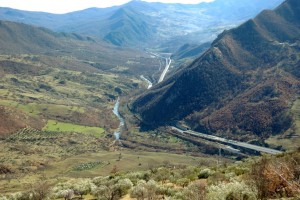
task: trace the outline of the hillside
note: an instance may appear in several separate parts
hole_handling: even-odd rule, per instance
[[[147,64],[154,64],[151,62],[156,62],[147,55],[137,50],[117,47],[100,40],[95,40],[91,38],[73,33],[58,33],[44,28],[36,27],[20,23],[5,21],[0,21],[0,53],[5,55],[30,54],[48,56],[47,60],[56,66],[60,64],[57,58],[65,59],[66,57],[70,57],[78,63],[88,69],[93,70],[98,69],[106,71],[112,71],[115,73],[120,73],[134,75],[139,75],[145,73],[153,73],[154,69],[149,68]],[[70,64],[70,58],[67,64],[62,64],[66,68],[70,67],[79,71],[78,64]],[[122,70],[116,69],[117,66],[122,66]],[[144,59],[144,63],[140,61]]]
[[[299,93],[299,67],[300,13],[300,2],[296,0],[288,0],[273,11],[268,10],[263,12],[253,19],[248,21],[237,28],[222,33],[213,43],[210,49],[190,65],[155,87],[137,98],[132,104],[132,109],[139,114],[144,123],[155,125],[167,124],[175,120],[184,120],[194,129],[208,133],[225,135],[231,137],[249,139],[267,138],[272,134],[285,133],[292,125],[291,117],[289,113],[290,106]]]
[[[67,46],[74,45],[75,42],[80,42],[80,40],[88,42],[95,42],[91,38],[83,37],[79,36],[81,35],[72,34],[56,33],[44,28],[40,28],[20,23],[16,23],[7,21],[0,21],[0,35],[1,33],[0,42],[1,46],[0,47],[0,52],[8,54],[31,53],[44,53],[48,51],[60,51],[71,47],[64,47]]]
[[[126,152],[122,152],[122,156],[116,161],[117,154],[112,153],[108,156],[104,156],[99,153],[92,154],[94,159],[101,158],[101,161],[91,162],[78,164],[62,174],[59,179],[56,177],[52,177],[47,168],[44,169],[45,176],[41,176],[31,177],[31,180],[35,180],[35,184],[30,184],[26,181],[22,179],[17,181],[22,183],[22,189],[15,192],[16,185],[1,183],[3,184],[4,192],[0,194],[0,198],[5,199],[28,199],[31,197],[44,199],[49,198],[57,200],[62,199],[101,199],[105,196],[109,199],[131,200],[142,199],[162,199],[195,200],[223,200],[234,199],[239,200],[246,199],[250,200],[265,199],[288,199],[295,200],[299,199],[299,183],[298,176],[300,172],[298,163],[300,162],[300,153],[298,152],[288,153],[278,156],[264,156],[260,158],[251,158],[233,163],[229,163],[225,160],[221,160],[214,158],[197,158],[198,163],[194,160],[185,158],[179,155],[170,157],[177,160],[173,162],[153,163],[149,163],[148,167],[144,169],[144,164],[151,155],[150,153],[133,155]],[[141,166],[134,171],[126,171],[124,164],[134,164],[138,165],[138,160]],[[52,139],[57,149],[63,150],[55,138],[61,135],[55,134],[51,134]],[[12,172],[12,167],[3,164],[0,170],[8,174]],[[9,139],[18,143],[22,141],[19,134]],[[19,146],[12,146],[13,155],[19,155]],[[43,133],[44,145],[50,139],[48,135]],[[43,170],[43,163],[32,163]],[[106,173],[99,175],[99,169],[106,170]],[[67,162],[61,162],[59,166],[66,166]],[[36,148],[34,153],[39,153],[40,149]],[[32,156],[32,152],[27,152],[27,156]],[[102,159],[109,159],[109,164],[105,161]],[[62,172],[62,167],[57,170]],[[81,162],[84,160],[73,160]],[[87,174],[94,176],[83,176]],[[154,153],[163,156],[161,153]],[[110,163],[115,165],[111,167]],[[78,147],[81,143],[76,144]],[[137,156],[140,160],[135,159]],[[109,167],[111,170],[109,174]]]
[[[132,127],[136,132],[122,132],[122,142],[116,140],[114,133],[118,129],[119,121],[112,111],[118,98],[123,99],[130,94],[145,90],[146,83],[139,77],[144,74],[154,74],[158,69],[159,61],[144,53],[131,49],[116,47],[101,41],[96,41],[76,34],[56,33],[44,28],[40,28],[19,23],[0,21],[0,147],[1,151],[0,176],[0,200],[6,194],[19,191],[13,199],[32,199],[33,197],[21,197],[21,191],[25,191],[31,188],[33,182],[39,182],[41,176],[52,184],[58,183],[58,176],[66,180],[70,177],[83,177],[103,175],[109,175],[113,167],[119,165],[124,171],[135,170],[148,170],[148,163],[161,165],[168,159],[174,160],[179,165],[186,163],[198,163],[192,158],[185,155],[177,155],[174,153],[189,151],[198,156],[204,156],[195,145],[189,144],[167,133],[163,137],[159,137],[154,133],[145,134]]]
[[[100,128],[98,132],[104,132],[100,127],[106,127],[108,131],[110,124],[115,124],[116,120],[111,112],[111,101],[115,100],[118,96],[139,88],[140,81],[134,77],[146,73],[152,73],[157,70],[151,68],[156,61],[146,54],[133,50],[112,46],[101,41],[97,41],[76,34],[56,33],[49,30],[19,23],[4,21],[0,21],[0,74],[1,78],[0,85],[0,108],[1,115],[0,134],[10,134],[27,127],[35,128],[40,130],[50,124],[52,128],[56,126],[70,126],[80,125]],[[69,123],[60,125],[58,122]]]
[[[151,40],[154,33],[155,33],[155,29],[151,22],[151,19],[143,14],[134,10],[125,8],[121,8],[112,15],[106,23],[109,24],[109,30],[110,30],[108,34],[104,36],[105,40],[110,42],[115,45],[122,46],[127,45],[131,45],[136,46],[142,42],[144,43],[148,40]]]
[[[210,46],[210,43],[204,43],[200,45],[192,44],[186,44],[182,46],[173,54],[172,53],[172,58],[176,59],[177,60],[188,58],[194,58],[200,55],[206,51]]]

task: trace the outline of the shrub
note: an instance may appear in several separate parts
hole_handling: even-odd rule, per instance
[[[87,179],[72,179],[66,182],[57,184],[56,186],[52,188],[53,197],[56,198],[62,198],[69,199],[73,197],[75,195],[80,195],[81,197],[89,193],[96,187],[92,181],[93,180]]]
[[[149,180],[151,181],[148,181],[146,185],[147,193],[147,197],[149,200],[154,198],[155,197],[158,190],[158,188],[157,183],[153,180]]]
[[[299,181],[300,171],[298,163],[297,157],[293,158],[292,156],[287,156],[283,158],[276,158],[272,160],[266,157],[263,157],[260,162],[254,164],[252,168],[251,176],[256,185],[258,191],[258,195],[260,199],[264,199],[282,197],[292,197],[300,193]]]
[[[121,179],[120,181],[119,177],[100,177],[93,180],[94,184],[95,182],[96,187],[93,188],[92,193],[96,196],[98,200],[107,200],[118,199],[124,195],[128,193],[128,192],[132,187],[133,186],[132,182],[128,179]]]
[[[57,193],[56,194],[58,198],[64,198],[66,200],[70,200],[72,199],[74,195],[74,191],[70,189],[65,189],[67,190],[62,190]]]
[[[5,196],[0,196],[0,200],[7,200],[9,199]]]
[[[206,198],[205,191],[206,185],[204,183],[200,182],[194,182],[189,185],[181,191],[178,191],[175,196],[174,199],[183,200],[190,200],[194,199],[201,200],[205,200]]]
[[[216,172],[214,173],[208,177],[208,184],[210,185],[214,185],[219,184],[219,183],[228,181],[228,179],[223,173],[219,172]]]
[[[133,189],[130,195],[133,198],[137,198],[138,200],[142,200],[146,198],[150,200],[150,199],[154,199],[159,190],[159,188],[157,184],[154,180],[149,180],[151,181],[146,182],[143,180],[142,180],[137,183],[137,184]]]
[[[119,181],[117,185],[117,188],[118,186],[121,192],[121,196],[122,196],[128,193],[128,192],[133,186],[133,184],[130,179],[123,179]]]
[[[154,178],[156,181],[164,183],[171,178],[171,174],[169,169],[165,168],[159,168],[155,175],[154,174]]]
[[[91,192],[91,184],[92,186],[91,180],[87,179],[80,179],[76,180],[76,183],[72,184],[72,189],[74,190],[74,194],[76,195],[80,195],[82,197],[84,195],[89,194],[87,193]]]
[[[135,198],[137,198],[137,200],[143,200],[145,199],[147,195],[147,191],[145,186],[146,184],[147,183],[143,180],[142,180],[138,182],[136,186],[132,189],[130,196],[130,197]]]
[[[125,179],[126,178],[130,179],[132,183],[136,185],[139,180],[142,180],[149,181],[151,174],[150,176],[150,172],[133,172],[131,173],[127,173],[129,174],[125,175]]]
[[[255,187],[249,186],[247,185],[243,182],[233,181],[235,182],[225,183],[224,182],[217,185],[212,185],[207,188],[207,199],[210,200],[254,200],[258,199],[257,195],[257,191]]]
[[[207,168],[202,170],[201,170],[198,176],[199,179],[206,179],[210,176],[214,174],[214,171],[211,170]]]
[[[189,185],[190,181],[190,180],[186,178],[182,178],[177,180],[177,184],[181,186],[181,187],[185,187]]]
[[[158,188],[157,193],[161,195],[170,197],[171,196],[173,197],[181,188],[175,188],[171,186],[163,185],[162,185],[158,186]]]
[[[226,170],[226,173],[233,173],[237,175],[238,176],[248,173],[249,173],[250,169],[249,168],[238,165],[231,165],[233,166],[229,166]]]
[[[19,192],[11,194],[8,196],[7,195],[7,199],[10,200],[26,200],[24,199],[25,195],[26,194]]]

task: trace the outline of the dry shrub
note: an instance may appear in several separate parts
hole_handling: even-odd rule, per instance
[[[299,176],[300,172],[299,167],[298,160],[292,157],[286,156],[285,157],[279,158],[269,159],[265,157],[262,158],[259,163],[256,163],[253,165],[251,174],[252,178],[255,183],[258,190],[258,195],[260,199],[288,197],[292,197],[300,193]]]

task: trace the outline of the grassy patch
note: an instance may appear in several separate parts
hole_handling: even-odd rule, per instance
[[[204,162],[208,161],[212,163],[216,162],[215,158],[201,158],[184,155],[179,155],[167,153],[155,152],[147,152],[125,151],[121,151],[121,159],[119,160],[120,156],[120,152],[114,152],[100,151],[97,153],[85,154],[69,157],[63,160],[50,165],[44,172],[48,177],[54,177],[60,174],[66,177],[71,177],[86,178],[93,177],[101,175],[109,175],[115,165],[118,172],[123,172],[144,170],[148,170],[150,166],[161,166],[165,163],[169,163],[173,165],[184,165],[195,166],[199,165]],[[97,167],[87,170],[74,170],[78,165],[78,163],[91,163],[99,161],[101,159],[101,167]]]
[[[9,100],[0,100],[0,105],[8,106],[11,107],[19,109],[33,116],[37,116],[42,113],[46,113],[51,115],[68,116],[71,112],[75,112],[84,113],[85,111],[86,110],[82,107],[74,106],[58,105],[52,104],[43,104],[33,103],[23,104],[15,101]]]
[[[97,167],[101,165],[101,162],[99,161],[94,161],[96,162],[92,162],[84,163],[80,164],[74,167],[73,168],[74,171],[80,171],[89,170]]]
[[[59,122],[58,122],[54,120],[48,120],[47,125],[42,129],[45,131],[50,131],[69,132],[74,132],[86,134],[92,135],[96,137],[100,137],[103,136],[104,130],[103,128],[97,127],[93,127],[78,125],[69,123]]]

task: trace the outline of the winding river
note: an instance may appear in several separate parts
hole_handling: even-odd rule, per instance
[[[116,102],[114,107],[113,112],[118,118],[120,122],[118,129],[114,132],[115,139],[118,140],[120,139],[120,136],[125,124],[125,122],[124,118],[120,115],[119,110],[120,103],[120,99],[118,98]]]
[[[114,135],[116,140],[120,140],[120,136],[125,125],[125,119],[120,115],[119,110],[120,102],[120,98],[118,98],[116,102],[114,107],[113,112],[118,118],[120,122],[118,129],[114,132]],[[164,58],[166,61],[166,66],[159,80],[160,83],[164,78],[171,64],[172,60],[170,58],[166,58],[161,56],[157,54],[151,53],[151,52],[149,53],[155,56],[160,58]],[[141,79],[142,79],[148,83],[148,89],[152,88],[153,84],[153,83],[142,75],[141,74]]]

